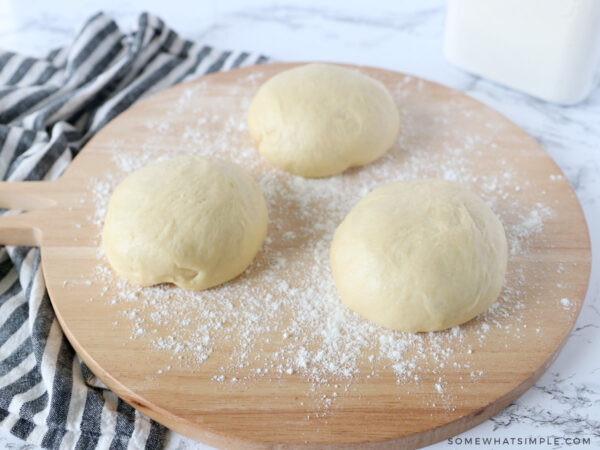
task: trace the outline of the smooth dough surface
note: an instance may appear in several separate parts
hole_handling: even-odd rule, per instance
[[[504,229],[499,219],[482,199],[459,184],[440,180],[417,180],[391,183],[375,189],[356,204],[336,230],[330,253],[332,272],[343,302],[350,308],[370,320],[390,329],[413,332],[442,330],[466,322],[488,309],[497,299],[502,289],[507,263],[507,244]]]
[[[265,199],[257,184],[245,170],[233,163],[213,158],[188,156],[182,156],[144,167],[130,174],[114,191],[109,203],[102,236],[102,244],[109,263],[118,274],[138,284],[145,286],[168,282],[190,289],[204,289],[226,282],[243,272],[251,262],[265,239],[267,228],[267,211]]]
[[[371,162],[383,155],[394,143],[399,131],[399,112],[390,94],[382,83],[355,70],[327,64],[308,64],[279,73],[263,84],[258,91],[249,107],[248,122],[250,134],[258,143],[261,154],[275,165],[287,171],[306,177],[323,177],[338,174],[351,167],[360,166]]]

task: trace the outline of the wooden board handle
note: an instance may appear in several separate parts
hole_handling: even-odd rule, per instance
[[[18,246],[41,246],[41,230],[36,224],[42,218],[39,211],[33,211],[20,214],[12,215],[5,215],[0,217],[0,244]]]
[[[28,211],[20,214],[6,214],[0,217],[0,244],[26,246],[41,246],[41,230],[40,225],[43,221],[44,216],[48,216],[49,210],[57,204],[57,200],[55,196],[57,183],[55,182],[31,181],[29,182],[0,182],[0,208],[22,211]]]
[[[0,208],[16,210],[29,210],[50,207],[56,205],[56,200],[53,195],[56,189],[56,182],[32,181],[27,182],[0,182]]]

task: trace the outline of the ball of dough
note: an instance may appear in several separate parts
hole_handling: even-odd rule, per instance
[[[249,108],[248,123],[250,134],[258,143],[261,154],[277,166],[292,173],[306,177],[323,177],[338,174],[351,167],[360,166],[371,162],[383,155],[394,143],[399,130],[399,114],[391,95],[382,83],[354,70],[327,64],[309,64],[282,72],[270,79],[260,87]]]
[[[336,230],[330,252],[332,272],[343,302],[350,308],[372,321],[389,329],[413,332],[442,330],[466,322],[484,311],[496,301],[503,285],[507,262],[507,244],[503,226],[491,209],[480,197],[458,184],[440,180],[420,180],[390,183],[377,188],[362,199],[350,212]]]
[[[254,258],[266,236],[268,216],[265,199],[257,184],[246,171],[234,163],[207,157],[182,156],[141,168],[131,174],[115,188],[109,203],[102,235],[102,244],[109,263],[119,275],[144,286],[167,282],[189,289],[204,289],[226,282],[243,272]]]

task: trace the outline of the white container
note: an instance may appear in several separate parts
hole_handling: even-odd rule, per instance
[[[563,104],[574,104],[586,98],[593,86],[600,50],[600,0],[448,0],[444,46],[444,54],[450,62],[465,70],[548,101]]]

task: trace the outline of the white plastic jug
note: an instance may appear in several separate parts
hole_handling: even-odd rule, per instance
[[[447,59],[460,68],[547,101],[563,104],[574,104],[586,98],[592,89],[600,52],[600,0],[448,0],[444,46],[444,52]]]

